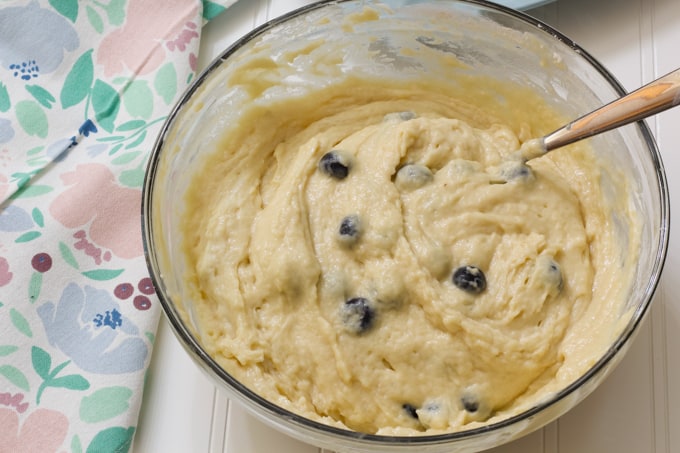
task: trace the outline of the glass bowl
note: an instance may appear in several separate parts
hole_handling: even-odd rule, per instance
[[[337,451],[413,451],[424,452],[479,451],[500,445],[536,430],[565,413],[594,390],[623,357],[651,303],[665,259],[669,230],[669,199],[663,165],[651,133],[643,122],[590,139],[596,154],[614,172],[630,181],[623,190],[641,219],[638,257],[627,303],[618,314],[619,333],[582,376],[518,414],[484,426],[446,434],[414,436],[391,436],[361,433],[316,422],[289,411],[257,395],[227,372],[205,350],[192,305],[183,282],[187,264],[181,247],[184,194],[193,182],[192,172],[201,166],[201,157],[216,150],[223,130],[235,122],[247,103],[300,94],[351,76],[397,80],[407,84],[422,77],[453,83],[457,77],[485,77],[510,82],[542,93],[548,103],[571,119],[621,96],[625,92],[613,76],[582,48],[556,30],[520,12],[482,1],[368,0],[330,1],[314,3],[270,22],[249,33],[221,54],[189,87],[166,120],[150,157],[143,192],[143,236],[147,263],[165,313],[178,338],[191,357],[220,387],[262,421],[300,440]],[[275,62],[277,71],[261,74],[261,85],[256,93],[245,91],[231,83],[246,73],[252,60]],[[624,233],[629,226],[615,217]],[[347,20],[351,21],[353,33],[347,33]],[[479,92],[480,97],[495,93]]]

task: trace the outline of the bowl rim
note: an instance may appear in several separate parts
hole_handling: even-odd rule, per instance
[[[282,23],[329,5],[354,2],[358,0],[321,0],[296,9],[264,23],[239,38],[216,57],[191,83],[175,103],[159,131],[148,160],[142,190],[141,220],[143,249],[147,266],[164,313],[179,341],[200,367],[214,378],[234,396],[246,403],[247,409],[253,404],[273,415],[307,431],[333,435],[345,440],[393,447],[424,446],[477,437],[484,434],[502,430],[524,420],[529,419],[571,395],[612,363],[618,352],[626,346],[635,334],[649,309],[659,282],[667,254],[670,230],[670,202],[665,170],[658,147],[645,120],[635,123],[643,138],[655,169],[659,193],[661,226],[654,259],[642,302],[637,306],[630,320],[615,341],[585,373],[573,382],[548,398],[517,414],[493,423],[470,429],[446,433],[409,436],[370,434],[333,426],[307,418],[273,403],[251,390],[226,371],[204,350],[196,336],[186,327],[165,286],[156,255],[156,245],[152,233],[153,229],[152,202],[158,165],[167,135],[174,124],[176,118],[204,81],[232,55],[247,43]],[[520,11],[485,0],[448,0],[454,3],[475,5],[481,8],[503,13],[530,25],[565,45],[581,57],[600,74],[619,96],[627,92],[616,78],[593,56],[561,32],[540,20]],[[558,413],[552,419],[558,418],[564,413]]]

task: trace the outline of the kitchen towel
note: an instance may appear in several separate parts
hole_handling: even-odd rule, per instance
[[[102,453],[131,451],[160,309],[143,257],[140,216],[142,186],[146,162],[157,133],[175,101],[195,76],[201,27],[236,0],[31,0],[0,3],[0,254],[0,453],[40,452]]]

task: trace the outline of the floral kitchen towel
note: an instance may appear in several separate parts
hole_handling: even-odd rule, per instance
[[[0,3],[0,250],[0,453],[40,452],[130,452],[142,397],[144,377],[150,358],[160,310],[143,258],[140,225],[141,188],[149,150],[173,103],[195,75],[201,26],[236,0],[209,1],[171,0],[31,0]]]

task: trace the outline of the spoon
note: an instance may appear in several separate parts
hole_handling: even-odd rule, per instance
[[[543,137],[530,140],[521,145],[519,152],[522,159],[526,161],[543,155],[550,151],[589,137],[593,136],[648,117],[680,104],[680,69],[677,69],[612,102],[589,113]]]

